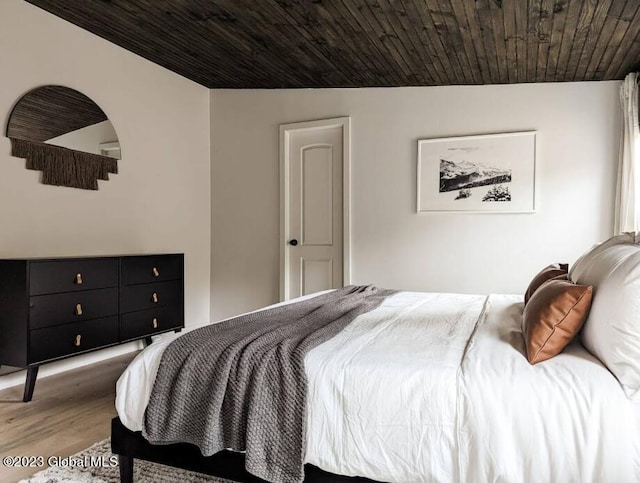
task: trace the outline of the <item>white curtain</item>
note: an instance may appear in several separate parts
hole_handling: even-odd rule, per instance
[[[621,139],[616,196],[615,230],[616,234],[627,232],[634,232],[639,231],[640,207],[640,134],[638,110],[638,85],[639,77],[637,73],[631,73],[626,76],[620,90],[620,99],[623,112],[623,126]]]

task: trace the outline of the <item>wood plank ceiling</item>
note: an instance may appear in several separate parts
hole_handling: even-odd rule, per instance
[[[209,88],[286,88],[438,85],[600,80],[619,79],[640,66],[640,0],[191,0],[26,0],[31,3]]]

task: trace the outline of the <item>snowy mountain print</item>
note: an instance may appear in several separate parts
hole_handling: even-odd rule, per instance
[[[511,178],[512,174],[511,170],[500,168],[485,163],[465,161],[465,160],[456,162],[440,158],[440,177],[439,190],[441,193],[450,191],[467,189],[480,186],[499,184],[511,182]]]

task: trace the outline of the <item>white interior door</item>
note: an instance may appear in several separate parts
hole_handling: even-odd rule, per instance
[[[285,193],[282,217],[285,218],[283,240],[284,247],[283,268],[283,300],[327,289],[342,287],[344,283],[344,247],[345,205],[344,201],[345,135],[345,123],[337,124],[332,120],[292,125],[283,126],[286,135],[282,137],[286,162],[283,170]]]

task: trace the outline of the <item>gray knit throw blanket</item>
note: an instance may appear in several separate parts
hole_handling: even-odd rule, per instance
[[[304,366],[305,355],[313,348],[335,336],[359,315],[374,309],[396,291],[367,286],[350,286],[310,299],[242,316],[195,330],[176,339],[164,351],[146,412],[143,436],[153,444],[191,443],[197,445],[205,457],[225,449],[246,451],[246,468],[249,473],[274,483],[303,482],[306,439],[306,406],[307,382]]]

